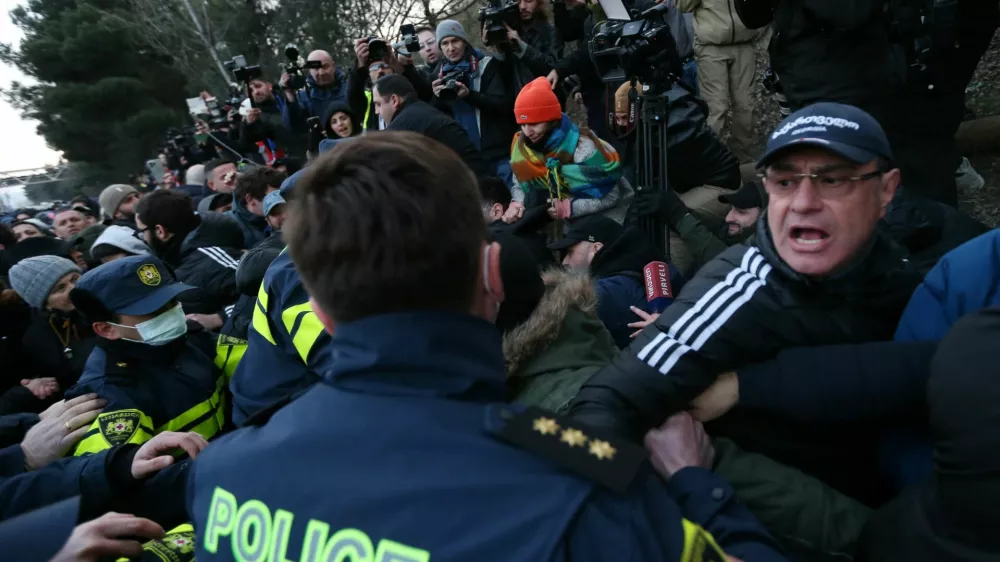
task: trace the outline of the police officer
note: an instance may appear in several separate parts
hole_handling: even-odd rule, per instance
[[[692,452],[679,464],[658,454],[658,463],[672,476],[666,485],[648,466],[643,448],[615,440],[537,409],[507,405],[501,336],[492,324],[503,296],[499,244],[488,244],[475,177],[452,151],[415,133],[389,132],[346,143],[319,159],[298,187],[285,230],[290,254],[313,298],[315,316],[332,336],[329,346],[335,359],[318,383],[286,405],[257,414],[245,427],[219,439],[196,460],[188,477],[188,505],[199,543],[196,560],[525,560],[727,560],[723,550],[745,561],[782,560],[763,528],[735,500],[728,484],[701,467],[711,456],[705,447],[673,447],[666,450]]]
[[[309,304],[309,296],[290,256],[285,250],[272,262],[259,289],[245,348],[233,368],[233,355],[220,347],[216,363],[231,373],[230,389],[233,401],[232,420],[238,426],[242,426],[250,416],[293,394],[304,390],[319,380],[330,359],[329,350],[330,335],[326,333]],[[303,174],[299,173],[291,176],[284,181],[280,191],[286,198]]]
[[[82,276],[70,296],[75,306],[92,324],[95,332],[100,338],[77,385],[67,392],[67,397],[93,392],[108,402],[103,412],[93,423],[90,431],[76,448],[76,455],[94,453],[114,445],[129,443],[141,444],[163,431],[195,431],[208,440],[224,429],[228,418],[223,374],[213,363],[215,339],[194,323],[187,321],[176,296],[192,287],[176,282],[162,262],[151,256],[135,256],[117,260],[101,266]]]

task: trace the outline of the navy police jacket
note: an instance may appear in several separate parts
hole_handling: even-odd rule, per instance
[[[95,453],[115,445],[144,443],[163,431],[196,432],[210,440],[227,427],[228,413],[224,374],[215,366],[213,359],[215,340],[208,332],[200,331],[189,321],[189,333],[161,347],[122,340],[111,341],[101,338],[88,360],[84,372],[76,386],[66,392],[66,399],[93,392],[107,401],[107,405],[76,448],[75,455]]]
[[[328,343],[330,339],[312,309],[306,291],[287,251],[279,255],[268,268],[258,294],[247,339],[248,345],[231,378],[230,387],[233,398],[233,422],[238,426],[243,425],[248,417],[292,394],[302,391],[319,380],[319,375],[329,361]]]
[[[685,468],[666,484],[652,472],[639,446],[605,441],[566,421],[542,414],[526,420],[523,410],[504,404],[505,377],[500,335],[493,325],[471,316],[445,313],[415,313],[377,316],[339,325],[330,345],[334,360],[320,383],[272,414],[255,416],[245,427],[219,439],[197,457],[188,476],[188,509],[199,540],[196,560],[341,560],[476,561],[595,560],[726,560],[719,547],[744,560],[782,560],[762,526],[737,503],[728,485],[704,469]],[[589,471],[625,491],[619,494],[571,472],[574,462],[583,473]],[[565,469],[543,457],[550,448],[570,461]],[[505,418],[524,425],[523,435],[506,435]],[[525,447],[513,444],[519,438],[527,439]]]

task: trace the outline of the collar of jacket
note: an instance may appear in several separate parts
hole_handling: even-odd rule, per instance
[[[889,276],[892,272],[902,270],[906,263],[899,248],[876,228],[868,245],[836,273],[828,277],[821,278],[804,275],[792,269],[780,256],[775,248],[767,222],[767,210],[763,211],[759,217],[752,243],[758,247],[766,260],[780,276],[810,289],[832,294],[852,293],[875,280],[881,280]]]
[[[335,80],[330,84],[326,86],[321,86],[316,83],[311,73],[306,76],[306,84],[307,88],[310,92],[314,92],[328,94],[338,94],[342,88],[346,85],[347,79],[347,74],[340,66],[336,66],[334,73]]]
[[[269,225],[264,217],[256,215],[249,211],[245,205],[245,201],[239,201],[234,196],[232,214],[240,221],[254,228],[263,232]]]
[[[331,342],[332,368],[324,374],[326,382],[338,388],[365,393],[400,396],[445,397],[482,402],[505,401],[505,375],[500,333],[491,323],[468,314],[440,312],[411,312],[379,315],[337,325]]]
[[[109,340],[102,337],[98,339],[97,345],[107,353],[109,363],[120,361],[127,363],[131,361],[137,363],[162,365],[167,366],[171,365],[185,348],[188,336],[184,335],[163,346],[154,346],[143,343],[124,340]]]

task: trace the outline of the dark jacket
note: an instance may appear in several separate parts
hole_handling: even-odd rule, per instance
[[[497,59],[495,55],[485,55],[479,62],[479,75],[474,84],[469,87],[470,93],[464,101],[473,107],[476,111],[480,137],[480,151],[485,161],[493,166],[499,160],[509,159],[512,139],[517,129],[513,111],[516,94],[512,73],[515,57],[511,56],[509,61]],[[432,104],[453,117],[452,104],[435,97]]]
[[[352,110],[359,118],[364,129],[372,131],[379,131],[379,116],[375,110],[374,102],[368,88],[370,79],[367,67],[356,68],[349,74],[349,81],[347,102]],[[407,78],[414,87],[420,100],[429,101],[432,97],[432,92],[430,84],[416,67],[412,65],[403,65],[403,76]]]
[[[232,376],[230,387],[233,398],[233,421],[238,426],[243,425],[249,417],[288,396],[302,391],[318,381],[321,373],[328,369],[332,360],[328,343],[330,338],[310,306],[309,299],[289,254],[285,252],[279,255],[270,266],[260,287],[247,339],[249,343]]]
[[[334,102],[327,106],[321,117],[320,124],[320,129],[309,129],[309,151],[314,154],[318,153],[318,147],[320,142],[324,139],[336,139],[340,138],[333,130],[330,124],[330,121],[334,114],[341,112],[349,116],[352,126],[352,136],[358,136],[362,134],[363,130],[360,116],[345,102]]]
[[[142,444],[163,431],[195,431],[210,440],[227,426],[228,418],[228,401],[223,376],[214,364],[215,338],[189,321],[188,333],[162,346],[152,346],[131,341],[101,339],[89,358],[85,371],[78,384],[66,392],[67,399],[93,392],[108,403],[91,426],[92,430],[76,446],[75,455],[91,454],[113,446],[127,443]]]
[[[531,429],[540,416],[505,406],[504,362],[498,330],[486,321],[463,314],[431,313],[381,315],[339,325],[331,344],[338,359],[319,384],[282,408],[225,437],[200,454],[188,482],[188,506],[195,530],[203,537],[211,515],[221,509],[244,513],[238,506],[251,500],[262,511],[284,510],[300,521],[315,520],[336,528],[349,525],[352,538],[390,555],[439,560],[679,560],[682,552],[707,548],[718,561],[724,559],[702,532],[683,522],[683,516],[713,535],[720,546],[739,559],[761,561],[783,560],[764,530],[736,501],[727,483],[701,468],[682,469],[665,484],[639,459],[637,476],[623,494],[611,492],[497,436],[523,422],[521,433],[548,441],[554,458],[560,442],[556,435],[546,437]],[[231,560],[235,533],[221,533],[199,543],[198,558],[213,550],[215,559]],[[606,470],[617,467],[583,454],[573,464]],[[288,552],[299,552],[309,542],[298,532]],[[312,485],[318,474],[332,471],[321,488]],[[406,497],[406,513],[392,510]],[[407,467],[407,478],[397,477],[401,462]],[[347,454],[353,462],[336,463]],[[626,460],[624,451],[612,461]]]
[[[598,303],[598,315],[609,331],[619,349],[625,349],[632,341],[631,335],[635,330],[626,325],[641,320],[631,311],[630,306],[649,312],[646,297],[644,267],[651,262],[664,260],[664,256],[656,251],[644,233],[634,228],[627,228],[619,238],[598,251],[590,265],[590,273],[595,280]],[[679,293],[683,284],[679,271],[670,264],[671,284],[675,295]]]
[[[544,19],[535,19],[520,32],[521,40],[527,45],[527,51],[521,57],[532,56],[535,52],[551,69],[562,58],[563,50],[563,44],[555,25]]]
[[[859,262],[834,278],[819,282],[795,272],[779,257],[772,243],[765,212],[758,222],[756,239],[748,245],[735,245],[701,269],[654,324],[646,328],[615,361],[588,381],[578,396],[573,412],[583,421],[615,428],[633,437],[661,424],[666,417],[683,409],[715,380],[719,374],[772,358],[781,350],[794,347],[870,342],[890,339],[905,303],[919,279],[907,266],[896,246],[878,233]],[[732,437],[742,447],[798,467],[861,500],[876,501],[882,498],[882,487],[876,475],[872,429],[793,425],[737,409],[713,423],[713,433]]]
[[[225,317],[230,313],[227,309],[234,305],[239,296],[235,283],[235,273],[242,253],[237,249],[218,245],[231,237],[228,227],[215,224],[221,221],[232,222],[231,218],[214,213],[203,216],[200,226],[186,235],[179,245],[175,244],[164,255],[158,256],[168,265],[173,268],[176,278],[181,282],[197,288],[178,295],[178,300],[182,303],[185,313],[213,314],[220,313]]]
[[[987,232],[988,227],[955,208],[900,188],[890,204],[885,217],[878,224],[891,238],[908,251],[908,258],[915,269],[922,274],[929,272],[945,254],[970,240]]]
[[[742,22],[750,29],[761,28],[773,22],[773,36],[769,48],[771,66],[779,78],[783,92],[794,108],[821,101],[834,101],[863,107],[888,94],[902,79],[900,64],[893,64],[887,30],[888,22],[884,12],[885,0],[809,0],[804,3],[774,0],[735,0],[734,6]]]
[[[256,143],[269,141],[278,149],[284,151],[287,156],[303,158],[307,149],[307,136],[304,130],[297,131],[286,124],[283,113],[287,102],[280,94],[261,104],[257,104],[257,108],[261,110],[261,115],[254,123],[248,124],[244,118],[240,125],[240,138],[243,145],[243,152],[258,154],[260,150]]]
[[[695,187],[708,185],[735,190],[742,184],[739,161],[708,125],[708,108],[702,100],[686,89],[675,84],[658,96],[666,98],[667,126],[667,174],[671,189],[678,193],[684,193]],[[636,148],[637,129],[621,138],[616,138],[614,144],[622,157],[622,165],[629,183],[638,184],[637,173],[641,151]]]
[[[231,380],[248,346],[249,330],[256,310],[257,296],[263,282],[267,270],[273,261],[278,257],[285,247],[279,232],[273,234],[244,255],[236,272],[236,287],[240,295],[234,307],[222,326],[217,343],[216,356],[216,363]]]
[[[321,117],[329,105],[337,103],[347,103],[347,74],[342,68],[337,67],[334,72],[334,83],[322,87],[317,85],[311,74],[306,77],[306,87],[296,92],[296,102],[286,102],[284,109],[287,119],[287,124],[292,131],[303,132],[307,118],[312,116]]]
[[[1000,495],[1000,410],[996,407],[1000,397],[1000,381],[996,376],[996,367],[1000,360],[1000,348],[996,344],[1000,331],[1000,310],[992,307],[960,320],[943,340],[931,364],[927,394],[934,445],[934,471],[932,476],[877,512],[870,522],[860,545],[858,559],[862,561],[895,560],[946,562],[996,560],[1000,547],[1000,536],[996,531],[1000,518],[996,508]]]
[[[962,245],[945,255],[927,275],[921,284],[914,292],[900,320],[895,336],[897,340],[910,341],[939,341],[960,318],[985,308],[1000,305],[1000,230],[993,230]]]
[[[494,175],[495,171],[488,170],[480,152],[470,141],[467,133],[454,119],[425,102],[416,100],[405,104],[393,118],[392,122],[386,127],[387,130],[410,131],[422,134],[439,142],[452,149],[469,167],[477,176]]]
[[[234,196],[233,206],[231,210],[224,214],[234,219],[239,226],[243,236],[243,243],[234,248],[242,248],[251,249],[264,240],[268,236],[269,225],[265,217],[256,215],[252,213],[247,209],[244,201],[238,201]]]
[[[41,412],[49,404],[59,399],[64,391],[76,383],[97,340],[90,323],[76,313],[65,314],[57,312],[36,311],[30,324],[21,339],[21,347],[24,360],[21,365],[20,378],[55,377],[61,390],[47,400],[39,400],[26,387],[16,386],[9,389],[0,398],[0,415],[23,412]]]

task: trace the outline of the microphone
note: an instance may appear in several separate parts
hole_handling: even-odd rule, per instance
[[[659,261],[655,261],[647,264],[643,269],[645,284],[647,304],[649,312],[660,313],[672,302],[673,296],[668,266],[665,262]]]

